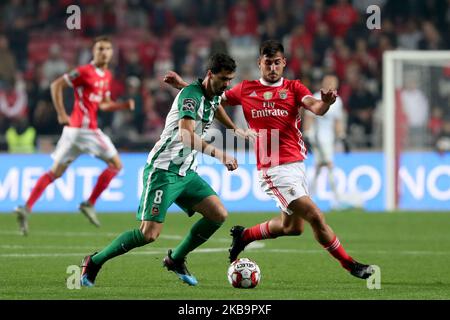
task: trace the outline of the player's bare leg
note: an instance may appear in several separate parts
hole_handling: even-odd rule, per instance
[[[334,196],[335,201],[339,208],[341,202],[341,198],[338,192],[337,193],[337,189],[333,173],[334,166],[332,162],[326,161],[328,162],[323,162],[316,165],[314,177],[312,181],[311,192],[312,195],[317,195],[317,188],[318,178],[323,167],[325,167],[328,169],[327,176],[328,182],[331,190]]]
[[[334,166],[332,162],[326,162],[326,166],[328,170],[328,175],[327,173],[328,181],[328,182],[335,198],[335,200],[338,205],[339,206],[341,202],[341,198],[337,190],[333,172],[334,168]]]
[[[245,228],[241,226],[234,226],[231,231],[233,239],[232,245],[230,251],[230,261],[234,261],[240,252],[244,250],[245,246],[253,241],[291,235],[299,235],[303,232],[304,220],[306,220],[311,226],[316,240],[338,260],[344,268],[351,272],[352,275],[361,278],[366,278],[370,276],[372,272],[372,268],[368,265],[364,265],[357,262],[346,253],[330,226],[327,225],[324,215],[311,199],[307,195],[292,201],[287,208],[292,211],[292,215],[282,212],[281,215],[263,223],[254,226],[250,228]]]
[[[311,225],[315,238],[332,256],[338,260],[343,267],[356,277],[364,279],[369,277],[373,273],[373,269],[368,265],[361,264],[356,261],[350,256],[346,252],[339,240],[331,228],[326,222],[323,214],[313,201],[307,196],[303,196],[291,202],[288,208],[293,211],[293,215],[299,216],[305,220]]]
[[[32,208],[36,202],[42,194],[48,185],[50,184],[56,179],[63,175],[68,166],[67,164],[54,163],[50,171],[47,172],[39,178],[36,184],[33,188],[27,201],[25,205],[16,207],[14,212],[17,216],[17,219],[21,233],[25,236],[27,235],[29,230],[28,225],[28,216],[31,214]]]
[[[91,223],[98,227],[100,226],[100,222],[98,219],[94,206],[98,198],[101,194],[108,186],[112,180],[119,172],[122,168],[122,164],[118,154],[105,162],[109,165],[100,175],[94,188],[88,200],[81,203],[79,207],[80,211],[86,216]]]
[[[153,221],[142,221],[140,227],[140,229],[147,243],[150,243],[156,241],[156,240],[159,236],[162,230],[164,224],[162,223],[157,222]]]
[[[187,270],[185,261],[187,254],[204,243],[217,231],[226,219],[228,214],[220,200],[216,195],[211,195],[191,208],[196,212],[202,213],[203,217],[194,224],[188,234],[178,246],[173,251],[169,250],[168,255],[163,259],[163,264],[168,270],[173,271],[177,274],[179,278],[190,285],[196,285],[198,282],[194,276]]]
[[[311,199],[307,196],[304,196],[295,200],[290,203],[288,208],[293,211],[293,215],[300,217],[308,222],[311,226],[315,237],[317,241],[323,245],[329,243],[335,237],[333,230],[326,224],[324,215]]]
[[[231,235],[233,239],[231,247],[229,251],[230,253],[229,258],[231,262],[237,259],[238,256],[248,244],[256,240],[271,239],[281,236],[297,236],[303,234],[304,224],[304,220],[300,217],[296,215],[289,215],[285,212],[281,211],[279,216],[277,216],[267,221],[249,228],[245,228],[242,226],[234,226],[231,230]]]
[[[318,178],[320,174],[322,167],[322,166],[323,165],[319,164],[315,166],[315,172],[314,177],[312,181],[311,192],[312,195],[316,195],[317,193],[317,186]]]

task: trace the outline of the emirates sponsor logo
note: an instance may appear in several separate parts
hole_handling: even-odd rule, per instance
[[[285,117],[289,114],[287,110],[277,109],[270,109],[254,110],[254,108],[251,112],[252,116],[252,118],[258,118],[275,116],[278,117]]]
[[[89,101],[96,103],[100,103],[103,99],[102,95],[100,94],[90,93],[89,97],[88,98]]]

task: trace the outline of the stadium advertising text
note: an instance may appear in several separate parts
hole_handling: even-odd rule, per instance
[[[399,171],[400,191],[399,208],[409,210],[450,210],[450,155],[443,156],[431,153],[408,153],[403,155]],[[198,159],[199,165],[198,172],[218,193],[229,211],[263,212],[277,210],[274,202],[260,189],[258,175],[253,154],[237,153],[239,166],[237,170],[230,172],[216,160],[199,155]],[[336,154],[334,174],[338,191],[345,198],[352,199],[353,205],[362,207],[369,211],[383,211],[385,207],[384,158],[381,153],[360,153],[356,154]],[[35,207],[36,211],[53,212],[76,212],[79,204],[83,199],[87,198],[104,166],[102,162],[89,156],[82,156],[72,165],[62,177],[49,186]],[[0,212],[10,212],[16,205],[25,201],[39,176],[50,168],[52,159],[47,155],[35,155],[31,163],[29,156],[0,155]],[[97,209],[104,212],[136,211],[142,190],[142,171],[148,154],[122,154],[124,167],[100,198]],[[317,194],[312,196],[322,210],[329,210],[333,200],[333,195],[327,184],[327,172],[323,171],[318,179]],[[310,182],[314,174],[313,154],[306,160],[307,174]],[[168,211],[179,211],[175,205]],[[420,160],[426,158],[426,163]]]

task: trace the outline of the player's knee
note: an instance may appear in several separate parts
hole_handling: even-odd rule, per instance
[[[115,163],[111,165],[111,167],[118,171],[122,170],[123,166],[122,163]]]
[[[318,228],[321,228],[325,226],[325,219],[322,213],[318,210],[312,210],[310,214],[309,215],[309,222],[314,229],[314,227]]]
[[[145,230],[143,233],[144,237],[146,242],[149,243],[156,241],[156,240],[159,236],[159,232],[154,230],[150,230]]]
[[[283,228],[283,231],[285,235],[296,236],[298,236],[302,234],[303,232],[303,226],[297,225],[293,226],[288,226]]]
[[[55,180],[61,177],[63,173],[64,172],[62,172],[58,170],[57,169],[54,173],[52,170],[53,179]]]
[[[227,210],[223,207],[220,207],[215,210],[215,211],[210,217],[210,219],[216,222],[223,223],[227,219],[228,215],[228,214]]]
[[[224,223],[228,216],[228,213],[225,208],[221,208],[223,209],[219,210],[216,216],[217,216],[217,220],[215,221],[219,222]]]

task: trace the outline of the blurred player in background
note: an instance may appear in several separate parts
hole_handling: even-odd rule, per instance
[[[228,128],[237,129],[220,104],[221,95],[234,77],[236,65],[233,59],[227,55],[218,53],[210,57],[206,78],[197,80],[186,87],[176,96],[166,120],[165,127],[160,139],[149,154],[143,177],[144,187],[136,217],[141,223],[140,228],[122,233],[109,245],[99,252],[85,257],[82,263],[82,272],[81,285],[89,287],[93,286],[97,275],[102,265],[107,261],[132,249],[156,241],[162,230],[168,208],[175,203],[190,216],[198,211],[203,217],[194,224],[188,234],[174,250],[169,250],[162,263],[169,271],[173,271],[181,280],[193,286],[197,284],[197,280],[187,269],[185,261],[188,254],[209,239],[221,226],[227,217],[228,213],[214,190],[196,173],[196,156],[198,151],[216,158],[222,162],[230,172],[238,167],[236,159],[204,141],[203,138],[215,117]]]
[[[231,229],[232,241],[229,259],[232,263],[250,242],[290,235],[300,235],[303,231],[305,219],[311,226],[316,240],[354,276],[363,279],[368,278],[373,272],[372,267],[358,262],[348,255],[336,235],[326,222],[323,214],[309,196],[304,161],[307,152],[300,130],[300,114],[302,107],[317,115],[324,115],[337,98],[336,90],[321,90],[321,99],[314,98],[309,90],[298,80],[283,79],[283,74],[286,63],[283,46],[279,41],[268,40],[261,43],[258,63],[261,75],[259,80],[249,81],[245,80],[223,93],[221,104],[225,106],[241,105],[250,129],[255,130],[258,135],[256,146],[257,165],[261,187],[277,204],[281,211],[280,215],[267,221],[249,228],[235,226]],[[178,89],[187,85],[176,73],[166,81]]]
[[[314,196],[317,191],[317,180],[323,167],[327,167],[328,171],[328,180],[334,196],[334,202],[333,206],[337,208],[342,205],[341,198],[337,190],[333,172],[334,165],[333,161],[335,144],[336,140],[341,141],[347,153],[350,149],[346,139],[345,126],[345,117],[342,99],[338,96],[332,107],[328,112],[321,116],[316,116],[310,110],[305,110],[304,117],[304,123],[303,128],[304,136],[310,143],[315,162],[315,173],[311,189]],[[338,90],[338,78],[334,75],[325,75],[322,80],[322,88],[327,88],[334,90]],[[321,92],[317,92],[313,95],[318,100],[321,96]]]
[[[89,221],[98,227],[100,223],[96,215],[94,206],[101,193],[106,189],[113,178],[118,174],[122,167],[118,152],[110,140],[97,125],[97,113],[99,109],[103,111],[111,111],[123,109],[134,110],[134,101],[131,99],[125,102],[115,102],[111,100],[110,84],[112,80],[108,65],[113,55],[113,48],[111,40],[107,37],[103,36],[93,39],[93,61],[89,64],[81,66],[55,80],[51,85],[51,93],[59,124],[64,125],[62,134],[52,155],[54,162],[50,170],[39,178],[24,206],[19,206],[15,209],[18,219],[20,229],[24,236],[28,233],[28,217],[34,205],[49,184],[63,175],[67,168],[79,155],[86,153],[98,157],[109,165],[100,175],[89,199],[81,203],[79,208]],[[72,114],[68,117],[63,101],[63,89],[69,86],[74,88],[75,99]]]

